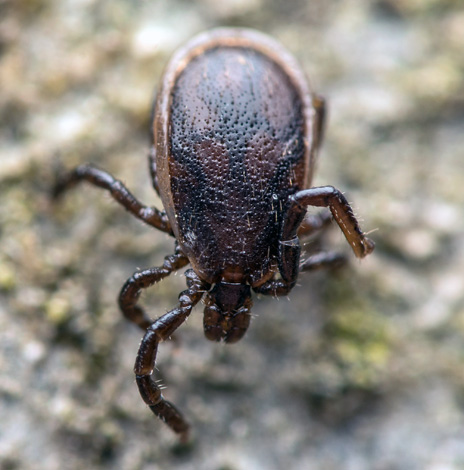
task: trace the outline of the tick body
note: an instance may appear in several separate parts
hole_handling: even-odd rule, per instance
[[[145,330],[134,368],[140,393],[149,408],[185,440],[189,426],[180,412],[162,396],[160,389],[152,377],[158,344],[167,339],[188,317],[194,305],[204,299],[204,329],[207,339],[232,343],[241,339],[249,326],[252,302],[251,291],[272,296],[287,295],[295,285],[299,272],[332,264],[339,259],[331,253],[319,253],[300,264],[300,236],[317,229],[322,218],[305,218],[307,206],[328,207],[357,257],[363,258],[373,250],[374,244],[362,232],[350,206],[342,194],[331,186],[311,188],[312,175],[321,140],[325,114],[324,101],[312,92],[295,60],[276,42],[263,34],[243,29],[219,29],[198,36],[175,54],[166,69],[155,105],[152,126],[153,143],[149,159],[152,182],[164,205],[165,212],[139,203],[122,184],[107,173],[90,165],[82,165],[59,180],[54,191],[55,197],[82,180],[108,190],[117,201],[139,219],[176,238],[175,254],[166,257],[163,266],[137,272],[125,282],[119,297],[119,305],[124,315]],[[188,264],[192,267],[186,271],[187,289],[180,294],[178,306],[154,321],[137,304],[141,291]]]

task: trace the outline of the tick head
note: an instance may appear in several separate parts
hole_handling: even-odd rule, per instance
[[[205,336],[212,341],[224,341],[228,343],[234,343],[241,339],[245,333],[250,323],[250,312],[252,303],[250,286],[248,284],[217,282],[206,297],[204,315],[204,326]]]

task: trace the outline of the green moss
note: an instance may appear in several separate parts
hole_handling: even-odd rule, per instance
[[[362,390],[366,392],[378,392],[389,375],[389,364],[395,342],[388,318],[371,305],[365,292],[359,289],[359,279],[352,278],[348,280],[336,280],[329,282],[324,294],[328,313],[326,321],[316,342],[308,346],[307,352],[311,366],[304,381],[307,394],[333,398],[346,393],[347,390]]]
[[[446,12],[457,7],[460,1],[461,0],[389,0],[384,3],[390,4],[402,14],[407,16],[418,15],[435,15]]]
[[[0,259],[0,290],[5,291],[10,291],[14,289],[17,283],[15,271],[11,265],[5,261]]]
[[[381,381],[390,356],[391,344],[391,336],[385,319],[376,312],[370,309],[357,308],[353,306],[348,310],[334,312],[329,319],[323,333],[324,355],[329,355],[343,378],[340,382],[346,387],[377,388]]]
[[[45,306],[45,311],[47,319],[53,324],[58,325],[62,324],[69,319],[69,314],[71,309],[71,305],[68,299],[63,297],[59,295],[56,295],[48,300]]]

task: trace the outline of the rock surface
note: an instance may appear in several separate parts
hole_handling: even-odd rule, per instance
[[[464,324],[464,131],[464,9],[452,0],[303,1],[223,0],[180,1],[10,0],[0,2],[0,202],[0,468],[46,470],[110,469],[295,470],[455,470],[464,468],[463,390]],[[132,219],[101,191],[81,186],[54,208],[47,197],[58,164],[68,168],[90,160],[122,179],[137,197],[149,204],[161,205],[150,186],[146,161],[150,107],[155,86],[172,51],[199,31],[222,25],[257,28],[279,39],[300,61],[316,89],[330,100],[330,119],[315,185],[330,184],[344,190],[378,245],[375,254],[336,273],[303,274],[289,299],[255,299],[253,323],[245,339],[232,347],[205,341],[199,307],[173,341],[160,347],[158,375],[167,386],[166,395],[179,405],[193,424],[194,442],[187,448],[179,447],[173,434],[147,411],[137,392],[131,369],[142,333],[120,316],[115,299],[123,283],[136,269],[157,265],[173,250],[172,240]],[[179,273],[144,294],[142,301],[155,318],[174,305],[185,281]],[[350,251],[336,227],[327,236],[327,245]]]

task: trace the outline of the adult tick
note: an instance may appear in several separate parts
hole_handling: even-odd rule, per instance
[[[129,212],[146,223],[176,238],[175,253],[166,257],[162,266],[137,272],[126,281],[119,295],[119,306],[126,317],[145,331],[137,356],[134,369],[140,394],[152,411],[183,439],[187,438],[188,424],[180,412],[164,398],[152,376],[159,343],[169,338],[190,314],[195,304],[204,299],[204,332],[209,340],[233,343],[241,339],[249,326],[252,302],[251,290],[261,294],[276,296],[287,295],[295,285],[299,272],[333,264],[338,258],[331,253],[318,253],[300,265],[300,248],[299,237],[318,228],[322,218],[305,217],[307,206],[328,207],[357,257],[361,258],[372,252],[374,244],[361,230],[350,206],[341,192],[331,186],[311,187],[312,176],[324,126],[325,107],[322,99],[310,91],[302,72],[291,55],[272,39],[257,32],[241,29],[218,29],[198,36],[175,54],[167,66],[155,104],[152,126],[153,142],[149,158],[152,183],[163,203],[165,212],[141,204],[121,183],[106,172],[88,164],[80,166],[59,179],[54,189],[55,198],[82,180],[105,189]],[[154,321],[137,305],[141,291],[190,263],[192,269],[186,270],[187,288],[180,294],[178,306]]]

